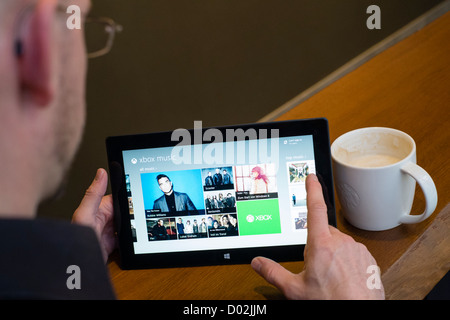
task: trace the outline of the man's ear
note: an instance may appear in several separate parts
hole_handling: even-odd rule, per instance
[[[40,0],[31,13],[24,19],[20,34],[16,44],[16,51],[20,73],[20,79],[21,93],[25,95],[36,106],[44,107],[50,104],[54,97],[55,92],[53,76],[52,55],[54,36],[52,29],[56,7],[56,1]]]

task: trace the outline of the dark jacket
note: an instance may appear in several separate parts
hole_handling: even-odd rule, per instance
[[[114,299],[115,295],[112,288],[96,235],[91,228],[75,225],[65,222],[46,220],[6,220],[0,220],[0,299]],[[75,283],[79,288],[74,287]]]
[[[173,191],[174,192],[176,211],[187,211],[196,210],[196,208],[189,197],[186,193],[177,192]],[[160,209],[162,213],[163,212],[169,212],[169,210],[165,197],[165,195],[164,195],[154,201],[153,209]]]

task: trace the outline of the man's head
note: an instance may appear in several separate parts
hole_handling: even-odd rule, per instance
[[[74,3],[80,7],[83,18],[89,10],[90,0],[0,0],[0,75],[0,139],[1,185],[8,184],[9,188],[2,188],[1,203],[6,204],[0,213],[18,213],[28,217],[34,215],[37,205],[45,198],[50,196],[57,190],[73,159],[81,140],[85,119],[85,82],[87,66],[83,30],[68,30],[66,23],[69,16],[65,9]]]
[[[163,174],[159,174],[156,178],[157,181],[160,189],[161,189],[162,193],[163,191],[166,195],[170,195],[171,194],[173,190],[173,186],[171,181],[167,175]]]

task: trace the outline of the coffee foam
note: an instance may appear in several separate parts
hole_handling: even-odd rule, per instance
[[[393,164],[400,161],[408,155],[412,148],[412,146],[409,142],[394,134],[378,132],[371,132],[346,138],[338,144],[334,144],[332,152],[334,157],[340,161],[349,165],[361,167],[380,167]]]
[[[393,164],[394,164],[402,160],[402,159],[394,156],[382,154],[364,154],[362,155],[357,157],[353,157],[349,159],[348,164],[354,166],[370,168],[377,167],[387,166]]]

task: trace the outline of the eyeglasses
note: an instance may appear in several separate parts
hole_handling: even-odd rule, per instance
[[[103,17],[87,17],[85,21],[85,37],[87,52],[87,57],[91,59],[99,57],[109,53],[113,45],[116,34],[121,32],[124,28],[111,19]]]
[[[87,57],[91,59],[99,57],[109,53],[113,45],[116,33],[120,33],[123,29],[123,27],[110,18],[102,17],[86,17],[84,25],[85,33],[85,40],[87,53]],[[19,38],[15,40],[15,51],[17,56],[22,55],[22,43]],[[22,21],[23,17],[31,11],[36,6],[34,5],[27,7],[20,13],[18,21]],[[58,5],[57,11],[66,14],[66,7]],[[19,28],[15,33],[19,34]]]

